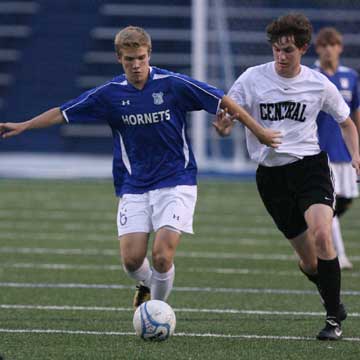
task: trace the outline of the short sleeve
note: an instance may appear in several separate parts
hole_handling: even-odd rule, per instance
[[[102,122],[106,121],[107,112],[107,108],[101,98],[101,88],[97,88],[88,91],[80,95],[79,97],[69,101],[60,106],[60,109],[64,117],[68,123],[83,123]]]
[[[206,83],[199,81],[183,75],[173,75],[173,83],[174,93],[177,99],[177,103],[183,110],[188,111],[204,110],[215,115],[219,108],[221,100],[224,95],[223,91]]]
[[[241,74],[232,86],[229,91],[228,96],[232,98],[236,103],[248,110],[250,107],[249,91],[245,91],[245,88],[249,89],[250,85],[248,83],[249,75],[248,77],[249,71],[250,70],[246,70],[243,74]]]
[[[339,91],[334,84],[324,77],[324,82],[325,86],[324,93],[324,99],[323,106],[321,110],[329,114],[339,123],[343,122],[348,118],[350,114],[350,110],[343,97]]]

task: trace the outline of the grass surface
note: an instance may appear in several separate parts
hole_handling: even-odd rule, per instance
[[[175,287],[169,300],[177,315],[176,336],[163,343],[146,343],[133,335],[131,306],[134,284],[124,274],[119,262],[115,223],[117,204],[110,181],[37,181],[1,180],[0,197],[0,353],[6,359],[166,359],[360,359],[360,262],[359,223],[360,207],[359,200],[344,218],[342,224],[347,251],[355,266],[352,272],[343,272],[343,299],[351,313],[343,326],[345,340],[336,343],[315,341],[315,336],[324,323],[324,312],[314,288],[298,271],[294,254],[287,242],[276,229],[263,207],[252,182],[200,182],[199,197],[195,219],[195,236],[184,235],[177,253]]]

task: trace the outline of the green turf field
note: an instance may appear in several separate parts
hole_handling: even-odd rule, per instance
[[[134,336],[132,325],[132,308],[133,284],[124,274],[119,263],[115,221],[117,205],[110,181],[68,181],[0,180],[0,353],[6,360],[97,359],[354,359],[360,359],[360,200],[343,220],[343,232],[348,253],[355,266],[353,271],[343,273],[343,300],[348,305],[349,316],[343,326],[345,340],[338,342],[319,342],[314,339],[324,322],[324,312],[314,288],[298,271],[294,255],[288,243],[275,228],[259,200],[254,182],[218,182],[202,181],[199,186],[199,197],[195,219],[195,236],[183,236],[176,259],[175,288],[169,300],[177,315],[176,336],[163,343],[147,343]]]

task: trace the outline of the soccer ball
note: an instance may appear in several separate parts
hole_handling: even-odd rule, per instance
[[[137,335],[138,336],[145,340],[159,341],[163,341],[169,338],[174,333],[176,322],[176,316],[171,306],[164,302],[159,300],[151,300],[141,304],[136,310],[134,314],[133,321],[134,328]]]

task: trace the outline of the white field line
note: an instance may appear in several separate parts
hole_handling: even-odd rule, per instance
[[[71,209],[67,210],[61,209],[51,209],[43,210],[33,209],[27,210],[21,208],[19,209],[0,209],[0,218],[5,218],[9,219],[8,221],[12,222],[16,219],[21,222],[24,221],[38,221],[61,220],[67,220],[71,222],[74,218],[74,214],[79,215],[79,212],[75,213],[75,211]],[[111,221],[116,221],[116,210],[101,211],[95,210],[91,207],[86,208],[88,209],[82,209],[81,214],[81,221],[86,222],[90,221],[100,222],[104,222],[105,219]],[[197,222],[212,222],[218,220],[218,213],[211,213],[197,212],[196,216],[197,218]],[[238,220],[238,214],[227,213],[224,219],[222,219],[223,224],[235,224]],[[271,225],[270,219],[266,214],[262,215],[256,214],[256,209],[252,218],[263,223],[263,219],[268,220],[269,227]]]
[[[294,316],[322,317],[324,316],[324,312],[277,311],[257,310],[220,309],[188,308],[174,308],[174,311],[178,313],[186,313],[231,314],[259,315]],[[34,310],[57,311],[77,311],[100,312],[129,312],[133,313],[133,308],[127,307],[109,307],[87,306],[71,306],[49,305],[24,305],[0,304],[0,309],[17,310]],[[360,313],[348,313],[348,317],[360,317]]]
[[[221,236],[224,234],[232,234],[235,232],[241,234],[246,233],[260,235],[267,235],[271,234],[280,236],[280,232],[274,227],[250,227],[235,225],[229,225],[225,227],[220,227],[217,225],[206,223],[197,223],[197,230],[201,229],[201,233],[218,234]],[[98,231],[105,231],[103,232],[111,231],[116,235],[116,223],[115,220],[113,222],[105,223],[102,222],[98,223],[94,223],[90,221],[76,222],[61,222],[63,223],[56,222],[56,225],[65,231],[78,231],[82,233],[89,233],[93,230]],[[23,220],[15,222],[13,221],[0,220],[0,227],[3,229],[13,229],[15,228],[20,231],[26,231],[29,227],[34,226],[34,220]],[[35,221],[37,230],[42,231],[51,230],[54,226],[54,222],[38,220],[40,221]]]
[[[247,234],[261,236],[261,235],[266,236],[272,235],[281,237],[281,233],[275,227],[252,227],[228,225],[224,227],[207,223],[197,223],[197,231],[202,233],[203,235],[207,234],[212,235],[216,232],[221,240],[222,236],[235,233],[242,234],[246,233]],[[115,221],[107,224],[101,222],[97,224],[87,221],[81,223],[77,222],[70,222],[56,223],[56,225],[65,231],[79,231],[82,235],[92,233],[92,231],[116,234],[116,225]],[[34,220],[19,221],[15,223],[14,221],[0,221],[0,228],[8,230],[12,230],[15,228],[20,231],[26,231],[29,227],[34,226]],[[39,232],[52,230],[54,226],[54,222],[45,222],[40,220],[36,222],[36,227]],[[358,235],[358,229],[343,229],[343,235]]]
[[[84,234],[79,238],[75,240],[72,232],[68,233],[64,232],[41,232],[35,231],[28,231],[25,233],[21,233],[14,231],[0,232],[0,239],[9,240],[23,240],[50,241],[59,241],[86,242],[92,241],[102,243],[113,243],[118,240],[116,234],[106,233],[99,233],[93,232]],[[222,237],[200,236],[196,235],[195,237],[187,237],[181,240],[184,243],[194,243],[198,244],[202,243],[209,244],[239,245],[250,246],[260,246],[258,247],[266,246],[286,248],[290,248],[290,246],[286,239],[281,238],[277,239],[264,239],[245,237]],[[352,249],[360,249],[360,243],[356,242],[346,241],[346,247],[350,253]]]
[[[0,328],[0,333],[24,333],[47,334],[61,334],[84,335],[109,336],[135,336],[135,333],[131,332],[99,331],[69,330],[53,329],[12,329]],[[261,340],[284,340],[307,341],[315,341],[316,339],[312,337],[284,336],[256,335],[244,334],[236,335],[226,334],[204,333],[176,333],[172,336],[184,337],[225,338],[234,338],[246,340],[250,340],[254,339]],[[360,338],[343,338],[342,341],[359,342]]]
[[[313,290],[280,289],[262,288],[257,289],[255,288],[228,288],[206,287],[174,287],[172,291],[185,292],[195,292],[218,293],[236,293],[259,294],[270,294],[293,295],[302,295],[306,294],[317,295],[317,291]],[[58,288],[69,289],[67,288],[78,289],[96,289],[119,290],[133,290],[133,286],[117,284],[94,284],[72,283],[32,283],[10,282],[0,282],[0,288],[51,288],[53,289]],[[360,296],[360,291],[350,290],[342,290],[342,295]]]
[[[53,264],[27,263],[0,263],[0,269],[32,269],[55,270],[60,270],[95,271],[122,271],[122,266],[118,265],[107,265],[77,264],[51,263]],[[258,269],[240,268],[223,268],[201,267],[196,267],[192,268],[186,267],[179,270],[181,273],[185,272],[214,273],[224,275],[264,275],[287,276],[291,276],[302,277],[303,275],[298,271],[282,271]],[[360,277],[360,272],[342,272],[342,277]]]
[[[239,225],[228,224],[224,227],[220,227],[212,223],[198,222],[196,229],[204,235],[208,233],[211,237],[215,232],[219,237],[219,241],[224,236],[235,233],[242,234],[246,233],[247,234],[259,236],[270,236],[268,235],[283,237],[277,228],[260,226],[256,227],[250,227]],[[100,222],[96,223],[86,220],[82,222],[56,222],[56,225],[65,231],[79,232],[83,235],[93,233],[94,231],[112,234],[116,235],[116,225],[115,220],[107,223]],[[44,221],[39,219],[38,221],[34,220],[23,220],[15,222],[13,221],[0,220],[0,228],[8,230],[12,230],[16,227],[17,231],[26,231],[36,223],[36,229],[40,232],[52,230],[54,226],[54,221]],[[352,236],[358,235],[359,231],[358,229],[343,228],[343,235]]]
[[[115,232],[113,235],[93,232],[85,234],[75,241],[73,233],[55,232],[40,232],[36,231],[21,233],[14,231],[0,232],[0,239],[9,240],[38,240],[51,241],[67,241],[86,242],[90,241],[105,242],[109,242],[114,243],[117,239]],[[243,237],[236,237],[232,238],[228,237],[221,237],[221,240],[217,237],[201,236],[196,235],[196,237],[187,237],[182,239],[182,242],[198,244],[198,243],[215,244],[239,245],[262,246],[268,245],[273,247],[276,246],[289,248],[289,244],[285,239],[273,240]],[[353,242],[347,242],[347,249],[351,249],[353,245],[360,248],[360,244]]]
[[[83,236],[79,239],[74,239],[74,233],[54,232],[38,232],[37,230],[32,232],[28,231],[25,233],[21,233],[14,231],[0,232],[0,239],[9,240],[20,240],[24,239],[29,240],[29,239],[33,240],[58,241],[64,241],[64,240],[80,242],[80,241],[89,242],[87,241],[109,242],[114,243],[117,239],[116,234],[108,234],[92,232]],[[220,240],[218,237],[196,236],[197,237],[187,237],[181,240],[182,242],[191,243],[212,243],[219,244],[240,245],[263,246],[267,245],[285,247],[289,248],[289,244],[285,239],[275,240],[277,239],[269,240],[265,239],[237,237],[231,238],[222,236]],[[347,241],[347,248],[351,248],[352,243]],[[355,247],[360,247],[360,244],[354,243]]]
[[[118,256],[118,250],[108,249],[84,249],[76,248],[70,249],[48,248],[36,248],[14,247],[0,247],[0,253],[17,254],[39,254],[68,255],[91,256]],[[217,252],[184,251],[178,251],[176,254],[177,257],[196,258],[219,259],[232,259],[255,260],[268,260],[291,261],[298,259],[295,255],[277,254],[262,254],[258,253],[246,254],[235,253]],[[353,256],[349,259],[355,262],[360,261],[360,256]]]

